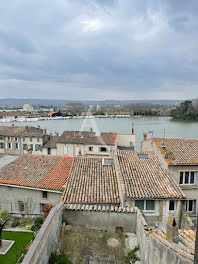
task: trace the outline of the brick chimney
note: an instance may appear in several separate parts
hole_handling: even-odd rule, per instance
[[[171,215],[168,219],[166,227],[166,238],[168,241],[172,241],[173,242],[178,243],[179,239],[178,232],[178,228],[174,217],[172,216]]]
[[[147,139],[147,133],[143,133],[143,141],[146,141]]]

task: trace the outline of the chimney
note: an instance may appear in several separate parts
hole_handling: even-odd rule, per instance
[[[132,122],[132,136],[134,133],[134,124]]]
[[[169,242],[170,241],[177,243],[179,242],[178,229],[175,219],[173,216],[169,216],[166,227],[166,238]]]
[[[40,125],[38,125],[39,130],[40,129]]]
[[[58,136],[59,135],[58,132],[55,132],[55,136]]]
[[[91,126],[90,131],[91,133],[93,130]]]
[[[146,141],[147,139],[147,133],[143,133],[143,141]]]

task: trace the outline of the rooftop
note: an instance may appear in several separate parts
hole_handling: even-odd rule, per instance
[[[13,126],[0,126],[0,136],[44,136],[46,134],[44,130],[36,127],[28,126],[15,126],[11,125]]]
[[[65,203],[76,204],[107,204],[111,205],[120,204],[120,198],[117,179],[115,165],[108,165],[106,166],[102,165],[102,158],[76,157],[74,160],[66,186],[63,199]]]
[[[115,145],[116,141],[117,133],[113,133],[109,132],[110,133],[104,132],[103,132],[98,136],[93,132],[87,131],[66,131],[59,137],[61,138],[57,141],[60,143],[77,144],[81,144],[100,145]]]
[[[198,165],[198,140],[183,139],[165,138],[153,138],[153,141],[156,145],[162,154],[165,158],[167,163],[170,165]]]
[[[60,137],[61,136],[50,136],[50,139],[42,146],[45,148],[56,148],[56,144],[58,141]]]
[[[72,157],[52,156],[30,155],[23,155],[6,165],[0,169],[0,183],[3,184],[17,185],[22,186],[52,190],[61,191],[67,180],[68,175],[72,164]],[[0,161],[1,164],[1,158]]]
[[[139,153],[135,151],[123,151],[119,150],[121,151],[116,151],[115,157],[118,165],[118,170],[120,178],[122,189],[123,194],[125,199],[163,199],[167,198],[180,199],[185,196],[180,188],[175,181],[168,172],[161,164],[153,152],[149,152]]]

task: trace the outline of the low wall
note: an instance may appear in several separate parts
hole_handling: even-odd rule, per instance
[[[136,208],[137,214],[137,215],[136,234],[141,255],[141,260],[142,264],[148,264],[148,234],[149,227],[144,216],[138,208]]]
[[[52,209],[49,214],[42,226],[38,234],[33,242],[24,259],[22,263],[23,264],[35,264],[37,263],[48,264],[51,253],[57,250],[59,242],[61,226],[62,226],[62,219],[63,203],[59,203],[56,207],[52,208]]]
[[[116,212],[110,212],[104,211],[106,212],[84,211],[68,210],[64,210],[63,213],[63,219],[67,224],[71,224],[73,228],[80,229],[85,229],[106,230],[111,232],[115,232],[115,227],[123,227],[123,232],[130,232],[135,233],[136,231],[136,212],[132,213]]]
[[[149,264],[165,264],[169,263],[180,264],[193,264],[193,261],[188,260],[183,258],[182,256],[178,254],[170,248],[165,245],[161,243],[157,240],[151,236],[149,236]]]

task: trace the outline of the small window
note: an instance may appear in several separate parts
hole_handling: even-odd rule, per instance
[[[30,142],[32,142],[32,137],[30,137]]]
[[[141,210],[144,210],[144,200],[136,200],[135,203],[135,207],[137,207]]]
[[[138,154],[139,159],[149,159],[149,158],[148,154]]]
[[[112,158],[103,158],[102,161],[102,165],[114,165],[114,159]]]
[[[18,141],[18,137],[15,137],[15,141]]]
[[[90,147],[88,148],[90,152],[93,151],[93,147]]]
[[[7,140],[10,141],[12,139],[9,137],[7,137]]]
[[[23,212],[25,207],[24,202],[22,201],[18,201],[19,209],[20,212]]]
[[[175,209],[175,201],[169,201],[169,211],[174,211]]]
[[[191,172],[190,180],[190,184],[194,184],[195,180],[194,182],[194,172]]]
[[[0,148],[3,149],[4,149],[4,143],[2,141],[0,144]]]
[[[40,142],[40,138],[37,138],[37,142]]]
[[[107,148],[105,147],[101,147],[99,148],[100,152],[107,152]]]
[[[184,185],[189,184],[195,184],[197,177],[197,172],[195,171],[188,171],[184,172],[180,172],[180,179],[179,183]]]
[[[30,144],[30,147],[33,152],[33,144]]]
[[[155,201],[153,200],[146,200],[146,211],[154,211],[155,209]]]
[[[185,184],[188,184],[189,182],[189,172],[185,172]]]
[[[180,172],[180,184],[183,184],[183,172]]]
[[[4,140],[4,136],[0,136],[0,140]]]
[[[196,213],[196,200],[187,200],[186,203],[186,210],[187,212],[191,212]]]
[[[18,149],[19,148],[18,143],[15,143],[15,149]]]
[[[42,210],[43,208],[46,204],[42,203],[40,203],[40,213],[43,214]]]
[[[23,150],[27,150],[27,144],[23,144]]]
[[[12,145],[9,141],[7,144],[7,149],[12,149]]]
[[[47,191],[43,191],[42,194],[43,194],[43,198],[47,198],[48,196],[48,195]]]

